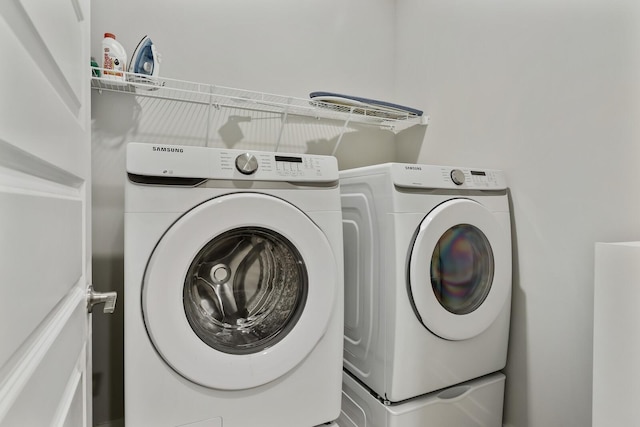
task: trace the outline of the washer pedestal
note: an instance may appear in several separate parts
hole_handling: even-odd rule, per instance
[[[363,386],[348,373],[343,372],[343,390],[341,414],[337,421],[340,427],[440,427],[445,426],[468,427],[502,427],[502,420],[505,377],[502,373],[495,373],[451,387],[391,405],[385,405],[377,399]]]

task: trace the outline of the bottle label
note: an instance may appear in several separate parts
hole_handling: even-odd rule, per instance
[[[124,64],[116,57],[110,56],[110,49],[107,47],[105,47],[103,60],[104,76],[108,78],[112,78],[123,79],[124,77],[123,70],[124,72]]]

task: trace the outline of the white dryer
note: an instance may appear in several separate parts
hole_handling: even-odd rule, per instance
[[[308,427],[336,420],[340,411],[343,315],[343,246],[337,161],[332,157],[132,143],[127,146],[127,179],[125,197],[125,422],[129,426],[249,427]]]
[[[511,305],[512,265],[509,201],[504,173],[496,170],[457,168],[441,166],[390,163],[342,171],[340,177],[345,255],[345,338],[344,367],[386,402],[397,402],[467,381],[502,369],[506,362]]]

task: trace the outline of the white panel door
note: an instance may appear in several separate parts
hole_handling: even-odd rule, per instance
[[[87,291],[91,276],[90,261],[90,115],[89,36],[90,0],[1,0],[0,6],[0,109],[0,426],[91,426],[90,316],[87,312]]]

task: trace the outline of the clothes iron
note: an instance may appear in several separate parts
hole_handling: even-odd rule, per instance
[[[155,77],[159,75],[160,56],[157,51],[156,47],[148,36],[145,35],[138,44],[133,53],[127,71],[132,74],[129,75],[129,81],[140,83],[144,83],[158,86],[158,81]]]

